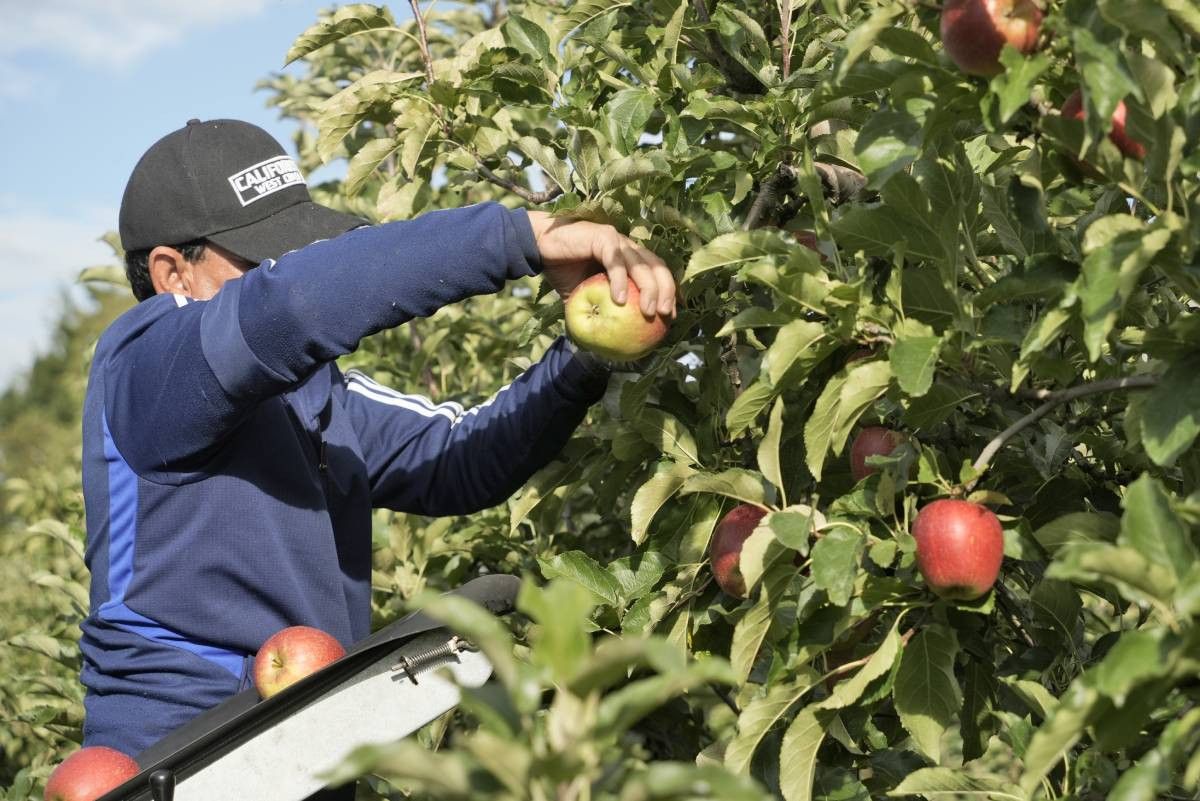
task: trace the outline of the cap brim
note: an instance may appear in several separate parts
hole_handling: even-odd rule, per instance
[[[257,264],[267,260],[277,260],[284,254],[320,240],[331,239],[354,228],[369,224],[364,220],[309,201],[290,206],[269,217],[242,227],[208,235],[206,239],[242,258]]]

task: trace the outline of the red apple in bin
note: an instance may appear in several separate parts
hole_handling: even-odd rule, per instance
[[[850,448],[850,469],[855,482],[861,481],[869,475],[877,472],[877,468],[867,465],[866,461],[869,456],[888,456],[906,439],[903,434],[883,427],[871,426],[861,430],[855,438]]]
[[[749,504],[743,504],[734,508],[721,519],[716,528],[709,547],[712,572],[719,586],[726,594],[738,598],[745,598],[747,593],[745,582],[740,569],[740,557],[743,545],[767,512],[763,508]]]
[[[626,302],[618,305],[612,298],[610,284],[606,274],[600,273],[584,280],[570,294],[564,305],[564,311],[567,333],[579,347],[613,361],[632,361],[645,356],[662,341],[668,331],[668,319],[661,315],[645,317],[640,308],[640,291],[633,281],[629,280]]]
[[[74,752],[55,768],[47,782],[44,795],[45,801],[94,801],[129,780],[140,772],[140,768],[132,758],[117,750],[102,746],[88,746]]]
[[[253,672],[254,683],[263,699],[268,698],[335,661],[345,655],[345,649],[334,637],[319,629],[306,626],[292,626],[284,629],[271,636],[260,648],[254,661]]]
[[[980,76],[995,76],[1004,70],[999,58],[1004,45],[1009,44],[1022,53],[1030,53],[1036,48],[1043,14],[1033,0],[946,0],[943,5],[940,24],[941,40],[950,59],[965,73]]]
[[[934,501],[921,509],[914,522],[912,533],[916,541],[916,565],[929,587],[940,597],[958,600],[974,600],[986,594],[997,580],[1003,557],[1003,531],[996,515],[984,506],[963,500],[944,499]]]
[[[1111,119],[1112,127],[1109,138],[1125,156],[1142,161],[1146,154],[1146,149],[1144,145],[1129,135],[1126,129],[1126,120],[1127,110],[1124,101],[1119,101]],[[1086,117],[1081,90],[1077,89],[1065,102],[1061,111],[1063,117],[1083,121]]]

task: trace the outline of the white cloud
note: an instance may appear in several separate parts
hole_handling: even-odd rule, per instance
[[[0,15],[5,18],[6,35],[0,41],[0,62],[12,62],[14,56],[32,53],[65,56],[88,66],[115,69],[128,67],[154,51],[170,46],[195,27],[208,27],[255,15],[266,5],[266,0],[52,0],[41,3],[29,3],[24,0],[0,0]],[[202,58],[203,54],[187,53],[179,57]]]
[[[61,308],[59,300],[62,292],[72,287],[80,270],[89,266],[114,262],[111,250],[97,238],[116,220],[113,210],[84,211],[70,218],[54,217],[30,211],[17,211],[9,198],[0,196],[0,390],[31,364],[35,356],[46,349]],[[78,299],[83,297],[76,288],[73,292]]]

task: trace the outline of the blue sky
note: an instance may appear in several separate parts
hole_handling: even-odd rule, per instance
[[[334,3],[297,0],[45,0],[38,3],[0,0],[5,32],[0,43],[0,387],[7,386],[46,345],[63,296],[82,267],[112,262],[110,250],[97,237],[116,228],[118,207],[127,176],[140,156],[156,139],[193,118],[236,117],[267,128],[289,148],[293,127],[265,105],[267,94],[253,91],[256,81],[278,71],[293,40],[317,19],[318,12]],[[389,4],[397,17],[408,16],[406,3]]]

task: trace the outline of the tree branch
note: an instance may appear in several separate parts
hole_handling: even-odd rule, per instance
[[[781,192],[785,191],[795,183],[794,171],[789,165],[781,164],[773,175],[761,184],[760,190],[747,216],[743,226],[744,230],[752,230],[759,227],[764,216],[778,205],[778,199]]]
[[[563,194],[562,188],[556,185],[546,190],[538,192],[529,189],[497,174],[487,167],[476,154],[477,170],[481,177],[494,184],[514,193],[533,204],[543,204],[551,201]]]
[[[418,0],[409,0],[413,15],[418,28],[420,48],[428,82],[431,87],[435,80],[432,59],[429,48],[426,23],[420,9]]]
[[[1158,384],[1160,378],[1155,375],[1141,375],[1114,379],[1103,380],[1044,394],[1045,402],[1040,406],[1018,420],[990,441],[973,464],[974,470],[981,474],[987,469],[991,461],[1005,444],[1023,430],[1039,420],[1059,405],[1089,395],[1123,390],[1152,388]],[[981,475],[966,485],[965,489],[969,492],[979,480]]]

